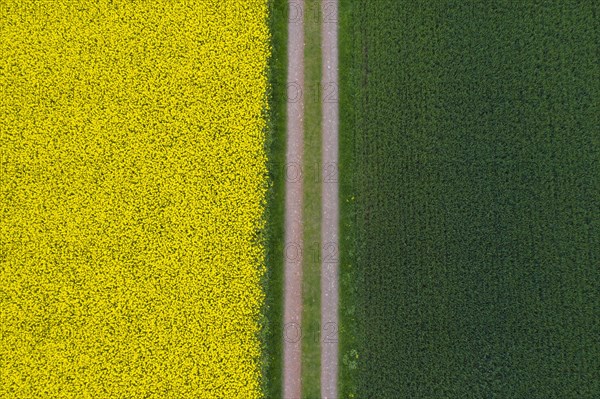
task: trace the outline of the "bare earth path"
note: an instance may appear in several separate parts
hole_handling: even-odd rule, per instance
[[[284,279],[284,354],[283,385],[284,399],[300,399],[302,390],[301,371],[302,298],[303,230],[303,175],[301,171],[303,160],[304,122],[304,59],[304,0],[290,2],[288,22],[288,78],[286,174]],[[338,369],[339,246],[338,149],[339,115],[338,92],[338,2],[330,0],[321,0],[322,74],[321,86],[323,90],[321,131],[322,135],[322,192],[321,235],[322,252],[321,279],[321,398],[326,399],[337,399]]]
[[[323,167],[322,184],[322,226],[321,239],[323,251],[321,274],[321,324],[322,328],[321,351],[321,398],[326,399],[337,399],[338,393],[337,385],[338,379],[338,342],[339,320],[338,316],[339,296],[339,227],[338,138],[339,131],[338,36],[338,0],[322,0],[322,85],[323,89],[322,108],[322,163]]]
[[[304,86],[304,24],[302,13],[304,6],[303,0],[297,0],[289,3],[288,30],[287,125],[287,140],[285,178],[286,183],[285,206],[284,290],[283,394],[285,399],[301,399],[301,341],[303,232],[302,214],[303,202],[303,177],[301,171],[303,159],[303,144],[304,138],[303,129],[304,99],[302,93]]]

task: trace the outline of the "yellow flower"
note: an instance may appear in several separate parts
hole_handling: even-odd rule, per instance
[[[264,271],[264,248],[253,239],[262,227],[266,183],[265,120],[269,40],[266,0],[154,0],[150,1],[104,0],[3,0],[0,12],[0,238],[0,398],[141,398],[260,398],[259,313],[265,297],[259,282]]]

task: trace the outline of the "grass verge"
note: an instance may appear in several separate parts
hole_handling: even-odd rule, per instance
[[[353,68],[356,64],[355,55],[355,47],[359,45],[356,40],[361,38],[355,32],[357,25],[354,20],[355,4],[351,1],[341,0],[339,6],[339,63],[340,134],[339,163],[340,189],[340,306],[339,351],[340,355],[339,376],[339,394],[341,398],[357,398],[358,363],[360,354],[358,344],[358,337],[359,331],[356,320],[356,312],[358,301],[356,287],[358,283],[355,234],[356,226],[355,192],[354,177],[358,172],[355,166],[355,104],[353,100],[359,87],[359,83],[356,72]]]
[[[320,175],[321,147],[321,52],[320,0],[306,0],[304,12],[305,34],[305,77],[304,98],[305,103],[304,116],[304,163],[303,167],[304,177],[304,248],[302,347],[302,398],[319,398],[320,394],[320,283],[321,191]]]
[[[269,0],[269,25],[271,30],[272,48],[269,73],[269,127],[267,143],[269,162],[270,185],[267,199],[265,236],[266,240],[266,257],[267,271],[264,281],[264,289],[266,294],[262,337],[263,347],[263,391],[267,398],[277,399],[282,397],[282,391],[283,283],[283,256],[285,180],[282,170],[285,161],[286,131],[287,35],[287,20],[288,0]]]

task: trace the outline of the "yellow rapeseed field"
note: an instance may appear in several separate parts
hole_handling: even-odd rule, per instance
[[[269,41],[267,0],[0,0],[0,398],[261,398],[259,322],[263,296],[264,249],[260,241],[266,188],[265,121]]]

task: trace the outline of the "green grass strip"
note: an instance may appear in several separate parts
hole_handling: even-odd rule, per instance
[[[306,0],[304,12],[305,32],[305,85],[304,90],[305,110],[304,127],[305,131],[304,170],[304,268],[303,279],[302,378],[303,384],[302,393],[304,398],[320,398],[320,261],[321,197],[320,169],[321,153],[321,65],[320,0]]]
[[[285,177],[282,171],[285,160],[286,132],[286,101],[287,63],[287,18],[288,0],[269,0],[270,18],[269,22],[272,38],[272,50],[269,75],[270,89],[269,97],[270,111],[268,140],[267,144],[269,160],[270,188],[267,201],[266,228],[267,273],[264,283],[266,298],[264,313],[265,317],[263,335],[263,391],[267,398],[282,398],[282,392],[283,282],[283,254]]]

